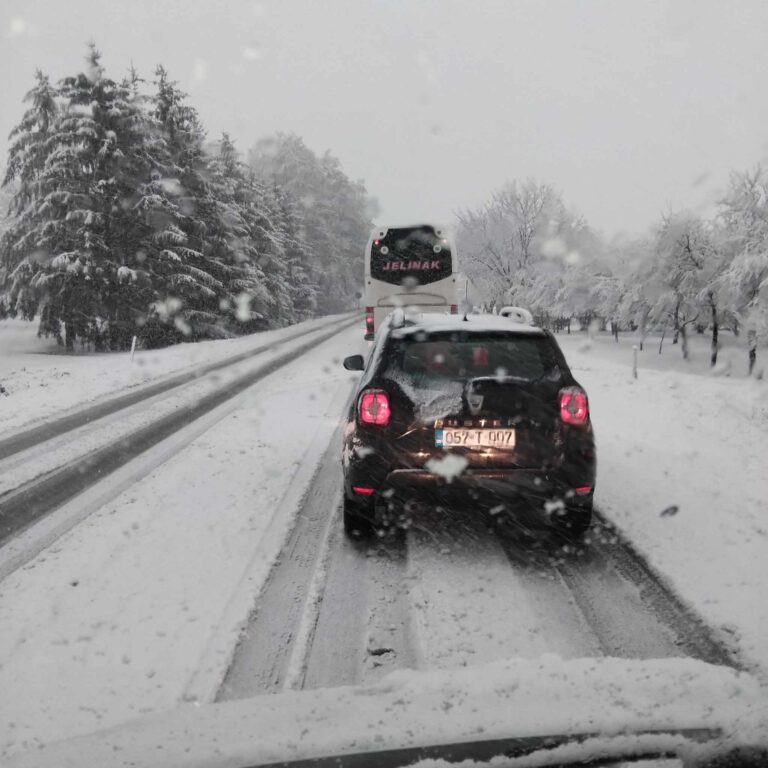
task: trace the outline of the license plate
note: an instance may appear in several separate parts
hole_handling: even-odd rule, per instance
[[[515,449],[515,429],[461,428],[441,428],[435,430],[435,443],[436,447],[448,448],[453,447],[478,448],[494,448],[504,450]]]

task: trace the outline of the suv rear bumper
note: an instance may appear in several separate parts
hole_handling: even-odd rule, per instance
[[[444,502],[469,502],[490,509],[499,504],[509,507],[522,505],[544,509],[547,503],[561,501],[568,507],[591,507],[594,484],[593,474],[576,487],[558,473],[548,473],[530,469],[467,469],[449,482],[446,478],[423,469],[395,469],[382,478],[383,482],[374,487],[370,501],[380,498],[403,505],[409,502],[419,502],[437,504]],[[352,500],[363,501],[352,491],[353,487],[370,487],[371,477],[352,471],[345,477],[345,489],[347,497]]]

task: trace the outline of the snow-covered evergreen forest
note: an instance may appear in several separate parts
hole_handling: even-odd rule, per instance
[[[244,162],[227,133],[211,142],[196,110],[161,65],[146,79],[133,69],[119,81],[107,76],[98,50],[91,44],[83,71],[54,83],[39,70],[25,101],[26,110],[10,136],[0,221],[0,317],[39,318],[39,334],[54,337],[69,349],[119,350],[129,347],[135,334],[146,348],[188,340],[222,337],[290,323],[315,315],[353,308],[362,283],[361,248],[370,230],[373,205],[362,183],[350,180],[330,152],[318,157],[295,135],[280,135],[258,142]]]
[[[596,322],[615,331],[638,330],[642,342],[650,329],[666,331],[687,358],[690,332],[711,333],[711,365],[717,365],[718,333],[724,327],[747,338],[750,371],[755,363],[758,339],[762,345],[768,337],[768,173],[760,167],[752,171],[732,173],[728,189],[709,218],[684,209],[663,215],[644,237],[619,237],[607,242],[581,217],[570,212],[556,188],[533,180],[512,182],[496,192],[480,208],[459,213],[458,245],[464,271],[492,305],[513,304],[531,308],[540,324],[569,330],[571,317],[579,319],[582,328]]]

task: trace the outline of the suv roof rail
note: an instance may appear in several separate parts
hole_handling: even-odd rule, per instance
[[[397,308],[392,311],[391,315],[390,326],[393,328],[403,328],[406,324],[406,316],[404,310],[401,308]]]
[[[503,306],[499,312],[500,316],[508,318],[518,323],[528,325],[535,325],[532,313],[527,309],[514,306]]]

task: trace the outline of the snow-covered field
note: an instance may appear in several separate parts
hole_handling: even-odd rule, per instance
[[[638,351],[638,364],[641,369],[697,374],[730,378],[745,378],[748,374],[748,358],[746,342],[743,334],[737,338],[729,331],[720,331],[718,346],[718,362],[714,372],[710,367],[711,339],[709,333],[701,334],[693,333],[688,336],[689,356],[687,360],[683,358],[681,342],[674,346],[670,332],[663,336],[660,332],[649,333],[645,338],[643,352]],[[594,334],[588,339],[590,357],[599,357],[606,360],[631,366],[632,356],[632,347],[641,345],[638,334],[620,333],[618,344],[610,333],[603,332]],[[586,333],[579,332],[570,335],[562,333],[556,335],[569,350],[575,344],[582,348]],[[755,374],[760,377],[765,368],[767,350],[762,346],[758,351]]]
[[[173,708],[183,701],[204,665],[217,665],[217,643],[236,638],[238,613],[246,616],[250,606],[231,602],[258,592],[291,524],[299,496],[339,422],[355,376],[339,368],[340,357],[363,349],[359,327],[349,329],[245,391],[222,415],[221,420],[30,562],[0,583],[0,754],[111,725],[147,712]],[[767,473],[768,402],[765,383],[744,377],[683,372],[671,347],[662,355],[675,371],[651,370],[643,352],[638,380],[631,377],[631,339],[616,345],[601,336],[590,342],[585,335],[558,336],[577,377],[589,392],[598,442],[598,505],[673,586],[751,664],[768,675],[768,607],[763,594],[768,571]],[[0,379],[13,393],[0,399],[0,411],[14,411],[6,423],[19,425],[31,416],[17,411],[39,406],[37,418],[146,379],[132,372],[125,355],[70,358],[56,355],[10,352],[3,357]],[[162,376],[172,369],[230,354],[266,336],[157,351],[147,368]],[[490,624],[473,615],[469,621],[488,641],[475,643],[472,664],[498,657],[499,645]],[[436,659],[451,648],[433,647]],[[70,370],[70,376],[49,375],[54,371]],[[446,601],[455,585],[444,584]]]
[[[617,344],[606,334],[591,340],[580,334],[557,336],[576,377],[589,392],[598,447],[598,479],[596,502],[607,518],[617,524],[641,553],[712,626],[721,631],[721,638],[768,674],[768,602],[763,598],[768,575],[768,391],[765,381],[745,377],[746,353],[740,349],[727,350],[732,371],[719,369],[717,373],[684,373],[688,370],[708,371],[705,344],[694,345],[690,364],[682,360],[679,347],[666,347],[660,357],[652,341],[640,355],[638,379],[632,379],[632,338]],[[656,370],[664,359],[672,370]]]

